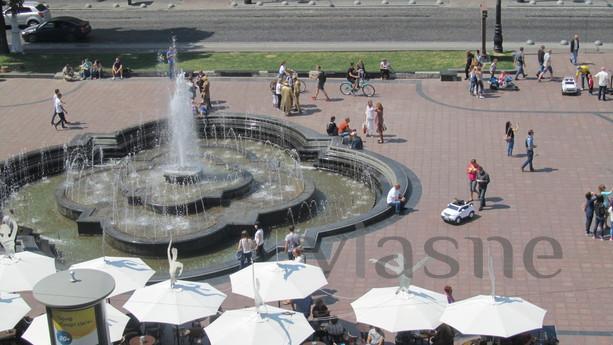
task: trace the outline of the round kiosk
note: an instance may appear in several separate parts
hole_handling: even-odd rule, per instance
[[[115,287],[115,280],[108,274],[100,271],[88,269],[77,269],[56,273],[43,279],[34,286],[33,295],[36,300],[46,306],[50,340],[52,345],[89,345],[93,344],[106,345],[111,345],[108,328],[105,321],[106,320],[104,299],[111,294]]]

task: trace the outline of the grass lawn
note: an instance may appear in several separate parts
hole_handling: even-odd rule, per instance
[[[199,70],[270,71],[276,71],[281,61],[286,61],[289,68],[301,71],[313,70],[316,64],[320,64],[324,70],[341,72],[347,69],[349,62],[363,59],[367,71],[378,71],[381,58],[387,58],[391,63],[394,70],[398,72],[417,71],[438,71],[450,68],[461,68],[464,64],[466,54],[462,51],[413,51],[395,52],[272,52],[268,53],[248,52],[221,52],[217,53],[195,52],[179,53],[179,66],[187,71]],[[44,54],[33,53],[22,55],[0,55],[0,65],[5,65],[13,63],[22,63],[26,72],[51,73],[60,71],[65,64],[69,64],[74,67],[79,65],[83,54],[72,52],[70,53]],[[109,68],[116,56],[120,56],[125,66],[135,71],[148,71],[165,70],[165,66],[158,63],[156,53],[99,53],[95,54],[87,53],[88,58],[101,60],[104,68]],[[506,54],[499,63],[499,69],[512,68],[512,61]]]

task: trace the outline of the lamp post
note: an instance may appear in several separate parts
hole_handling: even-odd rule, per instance
[[[487,56],[486,43],[486,21],[488,14],[487,6],[485,1],[483,1],[480,7],[481,15],[481,32],[482,36],[481,45],[481,51],[483,56]]]
[[[501,0],[497,0],[496,5],[496,20],[494,36],[494,51],[500,54],[503,50],[503,38],[502,34],[501,15]]]

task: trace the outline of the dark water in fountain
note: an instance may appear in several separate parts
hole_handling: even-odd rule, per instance
[[[300,232],[306,228],[327,224],[359,215],[369,210],[375,202],[375,193],[365,183],[332,173],[315,169],[311,165],[299,162],[291,152],[285,149],[257,141],[243,140],[239,149],[235,149],[235,140],[218,140],[213,147],[207,140],[199,140],[197,144],[208,153],[199,157],[197,161],[215,170],[212,161],[225,163],[219,167],[223,171],[229,166],[239,166],[250,173],[255,180],[246,196],[231,201],[230,206],[208,208],[203,212],[186,215],[157,214],[142,207],[129,205],[119,190],[128,186],[146,188],[151,200],[162,202],[182,202],[205,191],[209,192],[233,183],[234,179],[231,173],[225,180],[205,181],[191,185],[166,184],[163,177],[163,169],[155,169],[158,163],[162,166],[168,155],[167,148],[163,147],[141,152],[130,158],[130,162],[122,161],[91,168],[83,168],[25,186],[11,197],[6,206],[15,210],[18,223],[35,229],[57,246],[64,255],[66,266],[103,255],[112,256],[131,256],[104,243],[102,236],[78,236],[76,223],[57,212],[54,192],[58,186],[65,186],[67,197],[86,206],[104,202],[108,205],[99,211],[112,219],[115,227],[133,237],[168,238],[170,233],[187,234],[214,224],[220,215],[227,214],[237,216],[255,208],[266,207],[293,199],[302,191],[303,179],[309,179],[315,184],[320,200],[303,205],[308,217],[293,220]],[[187,270],[234,260],[236,239],[228,239],[216,252],[189,258],[179,255]],[[267,234],[266,241],[281,243],[288,229],[286,225],[277,227]],[[165,258],[144,258],[155,269],[162,272],[166,270],[167,263]],[[251,153],[247,159],[245,152]]]

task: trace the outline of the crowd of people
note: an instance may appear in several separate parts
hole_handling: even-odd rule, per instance
[[[264,248],[264,230],[260,223],[257,222],[254,224],[253,237],[248,230],[243,230],[236,249],[237,250],[236,257],[239,262],[239,266],[241,269],[248,266],[254,262],[266,260],[266,254]],[[283,246],[283,250],[286,254],[288,260],[304,263],[307,261],[303,251],[301,237],[295,230],[295,226],[289,226],[288,231],[284,239]]]
[[[96,59],[83,58],[76,71],[71,65],[67,64],[63,67],[62,72],[65,81],[92,80],[101,79],[104,77],[104,72],[102,62]],[[117,77],[123,80],[124,72],[124,67],[119,57],[117,57],[113,63],[111,69],[111,76],[114,81]]]
[[[489,74],[489,81],[494,89],[515,87],[512,80],[526,79],[528,75],[526,64],[526,59],[524,48],[520,47],[513,55],[513,64],[515,68],[515,73],[514,77],[502,70],[496,78],[498,60],[494,58],[490,61],[484,53],[476,49],[476,54],[469,50],[466,53],[465,72],[465,80],[469,80],[469,90],[470,94],[481,99],[484,98],[484,93],[483,72],[485,63],[490,62]],[[577,83],[581,80],[581,90],[586,88],[586,82],[590,95],[593,95],[595,79],[597,80],[598,90],[598,99],[604,101],[606,100],[607,87],[611,81],[611,73],[603,66],[597,74],[592,76],[588,65],[579,63],[579,54],[580,44],[579,35],[576,33],[570,41],[570,63],[577,68],[575,78]],[[536,80],[539,82],[548,76],[550,80],[554,80],[553,57],[553,53],[551,49],[546,49],[545,45],[541,45],[538,50],[536,55],[537,61]]]
[[[272,99],[273,107],[282,111],[287,117],[293,112],[295,112],[302,115],[302,109],[300,103],[300,97],[302,82],[299,78],[297,72],[286,67],[286,63],[284,60],[279,67],[277,78],[270,83],[270,89],[272,93]],[[324,90],[323,92],[329,101],[329,98]],[[321,89],[323,91],[323,84]],[[325,78],[323,82],[325,83]]]
[[[585,228],[586,236],[591,236],[595,239],[599,239],[604,240],[607,235],[610,241],[613,241],[613,225],[611,217],[613,210],[612,206],[613,202],[613,188],[608,191],[604,183],[598,186],[596,193],[591,191],[586,193],[583,209],[585,213]],[[592,222],[594,222],[594,227],[591,228]]]
[[[192,106],[192,112],[194,116],[206,119],[209,114],[212,110],[210,81],[207,75],[202,71],[197,71],[192,73],[187,73],[185,78],[191,94]]]

